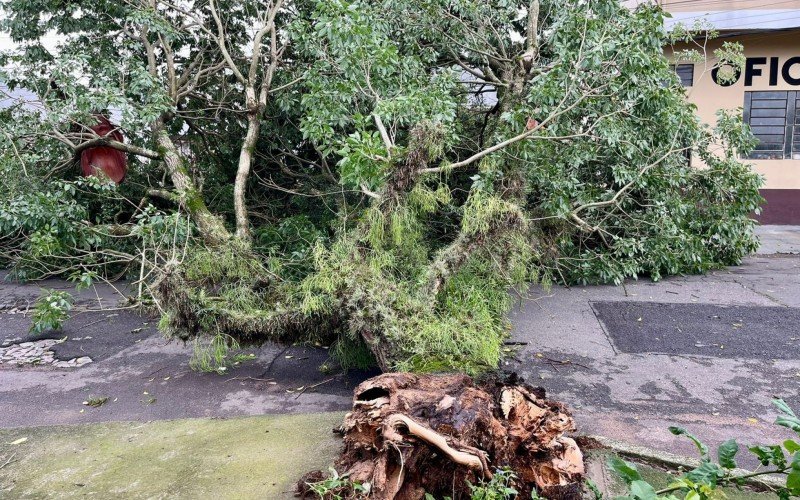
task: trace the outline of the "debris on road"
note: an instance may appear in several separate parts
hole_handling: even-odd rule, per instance
[[[107,396],[93,396],[88,399],[81,404],[92,407],[97,408],[102,406],[109,401],[110,398]]]

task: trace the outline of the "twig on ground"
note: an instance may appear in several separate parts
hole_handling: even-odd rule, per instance
[[[164,366],[152,372],[144,378],[150,378],[154,375],[168,368],[171,368],[168,366]]]
[[[16,454],[17,453],[13,453],[1,466],[0,464],[0,469],[2,469],[7,466],[14,461],[13,459],[15,458]]]
[[[254,381],[271,382],[275,380],[271,378],[266,379],[254,377],[246,376],[248,377],[235,377],[228,379],[225,381],[226,383],[234,380],[245,381],[250,380]]]
[[[570,360],[558,360],[546,357],[542,358],[551,364],[566,365],[573,365],[582,367],[586,369],[589,369],[589,367],[580,363],[575,362]]]
[[[273,365],[277,359],[281,357],[284,353],[292,347],[293,346],[285,346],[284,348],[275,355],[268,365],[266,369],[260,376],[262,376],[262,377],[271,371]]]
[[[336,377],[334,377],[324,381],[308,386],[303,387],[303,389],[296,395],[295,399],[297,399],[304,393],[309,389],[313,389],[329,382],[333,381]]]
[[[81,326],[81,328],[85,328],[102,322],[104,321],[108,321],[109,317],[105,317],[100,319]]]

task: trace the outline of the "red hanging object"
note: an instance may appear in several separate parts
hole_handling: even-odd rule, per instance
[[[127,157],[125,153],[110,147],[104,146],[99,146],[86,149],[81,154],[81,169],[83,177],[94,176],[96,172],[101,171],[115,183],[120,184],[125,178],[127,171]],[[91,127],[96,134],[102,137],[108,137],[113,140],[119,142],[124,142],[124,137],[117,127],[110,122],[105,116],[100,115],[96,115],[99,123]]]

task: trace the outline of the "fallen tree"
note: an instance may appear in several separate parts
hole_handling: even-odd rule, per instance
[[[351,482],[335,494],[353,493],[353,485],[369,485],[370,498],[393,500],[412,500],[424,498],[426,493],[438,497],[463,498],[470,490],[470,485],[489,481],[497,470],[506,467],[515,472],[514,486],[522,498],[528,498],[534,488],[546,498],[580,498],[584,471],[583,456],[575,441],[564,434],[575,430],[575,424],[565,405],[545,399],[543,390],[531,387],[513,377],[507,380],[489,379],[476,383],[465,375],[416,375],[407,373],[384,374],[361,384],[355,389],[353,407],[340,429],[344,437],[344,449],[336,463],[336,469]],[[322,480],[324,476],[318,471],[307,474],[297,485],[302,496],[310,493],[309,482]]]
[[[0,227],[15,264],[46,263],[51,274],[105,272],[110,258],[154,298],[165,334],[182,339],[212,336],[217,342],[316,341],[331,344],[345,365],[377,364],[384,370],[481,372],[497,367],[508,328],[509,289],[522,290],[531,283],[619,282],[631,277],[701,272],[738,262],[756,247],[750,215],[759,205],[759,179],[737,158],[752,145],[752,135],[733,114],[722,115],[716,130],[700,123],[662,49],[675,38],[664,31],[663,12],[652,4],[629,10],[616,0],[526,0],[499,2],[432,0],[263,2],[250,8],[240,0],[201,2],[193,8],[162,0],[93,3],[76,14],[61,2],[6,0],[4,27],[25,44],[13,60],[13,82],[26,81],[47,110],[44,116],[21,105],[2,112],[5,172],[21,162],[37,175],[11,176]],[[74,153],[87,138],[70,132],[93,109],[121,108],[128,153],[135,157],[117,205],[92,213],[47,180],[53,165]],[[697,54],[712,67],[742,62],[733,46],[706,55],[700,42]],[[58,53],[49,54],[36,41],[51,30],[65,37]],[[55,188],[52,199],[34,199],[44,186]],[[707,169],[691,166],[688,156],[700,157]],[[98,40],[90,57],[85,38]],[[106,245],[123,250],[107,258]],[[53,80],[61,94],[48,91]]]

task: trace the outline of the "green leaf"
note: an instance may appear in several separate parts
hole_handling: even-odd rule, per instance
[[[653,500],[659,498],[655,490],[652,485],[642,480],[638,480],[632,482],[630,486],[630,492],[633,497],[639,500]]]
[[[800,434],[800,420],[796,417],[778,416],[775,422],[775,424],[788,428]]]
[[[792,417],[797,417],[793,411],[783,399],[777,398],[772,401],[775,406],[782,412]]]
[[[725,471],[718,465],[709,461],[705,461],[698,467],[684,475],[685,477],[698,484],[716,487],[719,478],[723,477],[725,475]]]
[[[608,466],[622,478],[628,485],[636,481],[640,481],[642,478],[635,465],[629,462],[623,460],[615,456],[608,459]]]
[[[800,420],[797,416],[784,400],[780,399],[774,399],[773,404],[785,415],[779,415],[776,420],[775,424],[788,428],[796,432],[800,435]]]
[[[794,453],[800,450],[800,444],[793,440],[789,439],[788,439],[783,442],[783,444],[784,448],[790,453]]]
[[[753,446],[748,449],[758,457],[762,465],[766,466],[772,464],[779,468],[784,468],[786,465],[786,459],[782,448],[777,445],[770,446]]]
[[[800,470],[794,470],[788,474],[786,482],[786,488],[794,495],[800,495]]]
[[[767,466],[770,464],[771,458],[771,453],[764,447],[757,446],[753,446],[748,448],[752,453],[756,455],[762,465]]]
[[[732,469],[737,467],[735,460],[735,457],[739,450],[739,446],[735,439],[731,439],[721,444],[718,449],[718,457],[720,465],[728,469]]]
[[[587,477],[584,481],[586,486],[590,491],[594,497],[595,500],[603,500],[603,494],[595,482],[588,478]]]
[[[707,446],[703,443],[697,438],[691,434],[684,428],[675,426],[670,426],[669,430],[673,435],[680,436],[685,436],[693,442],[696,446],[700,452],[703,457],[707,456],[709,451]]]

